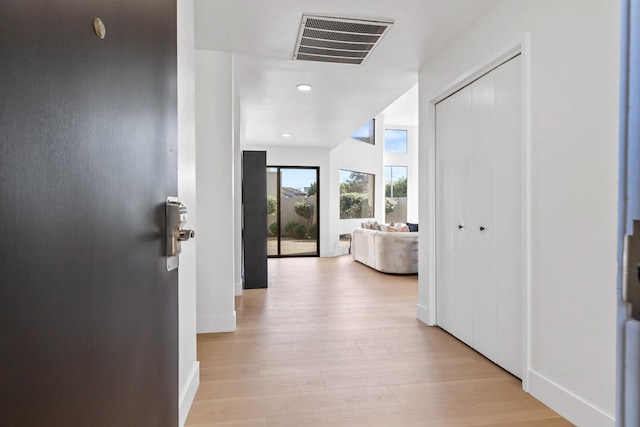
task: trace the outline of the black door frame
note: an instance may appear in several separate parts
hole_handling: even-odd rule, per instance
[[[276,219],[278,226],[276,237],[277,239],[277,255],[268,255],[268,258],[281,258],[304,257],[319,257],[320,253],[320,190],[320,166],[291,166],[267,165],[267,169],[277,169],[277,192],[276,196],[277,200]],[[282,226],[281,219],[281,177],[280,170],[282,169],[307,169],[316,171],[316,200],[317,232],[318,236],[316,240],[316,254],[299,254],[281,255],[281,230]]]

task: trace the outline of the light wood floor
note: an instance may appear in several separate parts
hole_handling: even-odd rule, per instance
[[[382,274],[351,260],[349,256],[334,258],[269,259],[269,290],[249,290],[236,300],[237,331],[233,333],[199,335],[198,340],[198,358],[201,364],[201,383],[187,422],[189,426],[243,427],[288,426],[410,427],[415,426],[555,426],[572,425],[541,403],[523,392],[519,381],[440,329],[428,327],[416,320],[417,276],[395,276]]]

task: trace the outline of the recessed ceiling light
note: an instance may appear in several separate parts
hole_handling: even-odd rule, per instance
[[[291,134],[287,133],[283,133],[282,136],[283,137],[287,138],[291,137]]]
[[[301,91],[310,91],[312,88],[313,87],[309,84],[298,84],[297,87],[298,90]]]

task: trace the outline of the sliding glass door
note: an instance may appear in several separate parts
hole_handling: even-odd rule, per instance
[[[268,256],[273,257],[296,256],[319,256],[319,226],[318,222],[319,214],[319,167],[267,166],[267,192]]]

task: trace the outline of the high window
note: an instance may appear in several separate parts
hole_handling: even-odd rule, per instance
[[[386,129],[384,135],[385,143],[384,141],[385,148],[385,152],[390,153],[407,153],[407,146],[408,134],[407,130],[399,129]]]
[[[351,135],[351,138],[365,142],[370,144],[375,145],[375,119],[372,119],[369,121]]]

